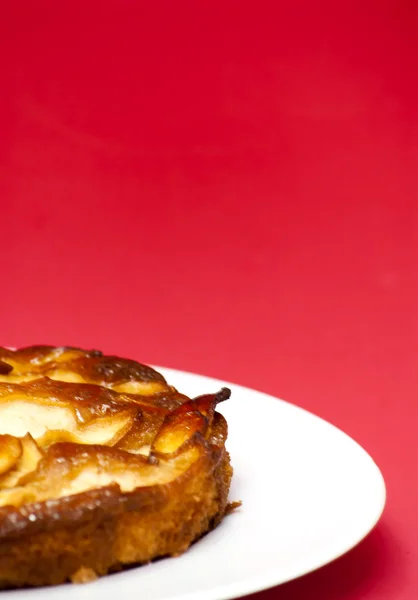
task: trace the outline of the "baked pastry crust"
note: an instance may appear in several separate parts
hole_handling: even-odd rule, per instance
[[[194,541],[219,524],[228,510],[228,495],[232,473],[229,456],[225,448],[227,422],[216,410],[216,404],[230,397],[229,389],[191,399],[178,392],[155,370],[134,361],[102,355],[99,351],[39,346],[14,350],[0,348],[0,588],[57,584],[67,581],[83,582],[130,565],[145,563],[162,556],[175,556],[185,551]]]

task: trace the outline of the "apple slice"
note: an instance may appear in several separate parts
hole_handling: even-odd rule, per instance
[[[32,436],[29,434],[20,439],[9,436],[0,436],[3,437],[9,437],[19,443],[21,450],[21,454],[15,464],[13,469],[3,474],[0,478],[0,487],[5,488],[10,488],[16,486],[25,475],[34,471],[43,455]]]
[[[20,440],[17,438],[7,434],[5,435],[0,435],[0,475],[8,472],[11,468],[15,466],[22,454],[22,446]]]

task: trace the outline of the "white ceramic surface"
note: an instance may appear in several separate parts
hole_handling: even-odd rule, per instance
[[[224,520],[218,528],[193,546],[182,557],[164,559],[153,564],[106,577],[85,586],[61,586],[56,588],[1,592],[0,600],[186,600],[223,600],[235,598],[279,584],[307,573],[335,559],[356,545],[377,523],[385,504],[385,486],[381,473],[369,455],[349,437],[328,423],[288,403],[249,389],[193,374],[159,368],[171,383],[183,392],[192,395],[214,392],[226,384],[232,389],[232,399],[218,406],[229,422],[229,438],[227,444],[235,471],[230,496],[231,500],[242,500],[242,507]]]

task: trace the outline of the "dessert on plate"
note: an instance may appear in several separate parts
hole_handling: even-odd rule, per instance
[[[156,558],[181,554],[196,540],[218,525],[232,507],[227,501],[233,469],[226,449],[227,423],[215,406],[230,397],[228,388],[191,399],[177,391],[154,369],[134,361],[69,347],[33,346],[16,350],[0,348],[0,588],[59,584],[66,581],[83,582],[130,565],[146,563]]]

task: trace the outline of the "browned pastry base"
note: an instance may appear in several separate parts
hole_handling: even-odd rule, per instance
[[[159,557],[180,555],[196,540],[216,526],[228,511],[228,495],[232,472],[225,445],[227,426],[225,419],[215,411],[215,404],[229,395],[226,390],[217,395],[190,400],[167,386],[167,396],[163,401],[160,388],[156,397],[114,393],[109,383],[107,391],[96,396],[92,420],[96,433],[99,410],[97,398],[107,402],[117,414],[125,414],[127,404],[139,411],[130,422],[129,432],[123,419],[123,437],[115,437],[107,444],[86,444],[83,439],[88,421],[84,401],[85,383],[65,383],[58,403],[74,394],[77,415],[84,410],[82,424],[75,424],[71,434],[77,441],[60,440],[61,433],[49,422],[48,436],[43,433],[35,441],[41,457],[29,473],[23,471],[24,440],[21,436],[23,451],[18,459],[10,451],[10,435],[0,435],[0,473],[6,458],[15,463],[0,475],[0,588],[58,584],[66,581],[85,582],[128,565],[145,563]],[[33,375],[19,379],[15,361],[13,384],[4,383],[13,372],[3,373],[0,383],[0,410],[5,397],[9,404],[17,394],[26,393],[26,401],[32,398],[40,407],[52,389],[57,396],[57,381],[51,382],[43,375],[33,386]],[[144,441],[150,446],[148,456],[142,456],[136,452]],[[103,428],[108,427],[108,410],[102,409]],[[129,490],[124,489],[127,473],[134,478]],[[107,478],[107,485],[95,486],[95,476],[99,482],[104,474]],[[12,364],[11,360],[0,351],[0,361]],[[15,472],[23,472],[17,483],[12,479]],[[64,490],[79,490],[83,484],[87,489],[69,494]],[[127,382],[117,381],[116,385],[131,385],[132,379]],[[91,483],[86,485],[82,476],[87,474]],[[132,385],[140,383],[137,372]],[[141,425],[141,420],[147,424],[146,431]],[[2,459],[1,442],[5,448]],[[161,377],[158,384],[166,385]],[[118,402],[122,408],[117,412]]]

